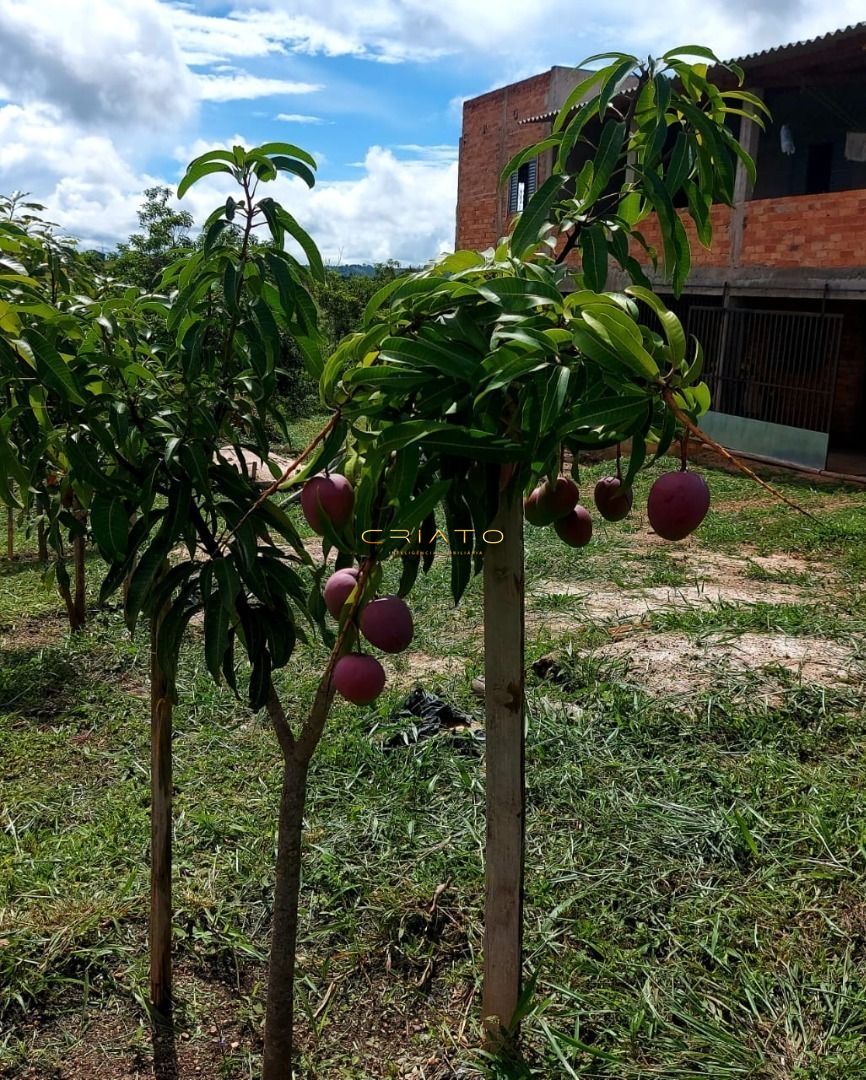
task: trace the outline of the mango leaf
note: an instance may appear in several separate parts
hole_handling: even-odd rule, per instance
[[[560,196],[567,176],[559,173],[553,173],[532,196],[517,220],[511,239],[512,252],[519,257],[536,247],[542,232],[549,223],[550,209]]]
[[[602,292],[605,288],[608,271],[608,245],[603,226],[598,222],[580,230],[580,243],[584,281],[587,287],[596,292]]]
[[[671,352],[672,361],[676,367],[680,367],[685,357],[686,349],[686,337],[681,322],[674,312],[668,309],[661,299],[649,289],[639,286],[631,286],[626,288],[626,293],[635,297],[643,302],[654,311],[660,322]]]
[[[111,561],[118,561],[124,559],[127,551],[129,524],[128,514],[121,499],[97,490],[90,507],[90,523],[95,542],[104,556]]]
[[[178,187],[177,198],[181,199],[193,185],[205,176],[217,173],[224,173],[233,174],[233,170],[229,165],[217,160],[210,160],[206,161],[200,161],[189,166]]]
[[[523,164],[534,159],[546,150],[559,145],[561,141],[561,135],[555,135],[547,137],[532,145],[521,150],[516,154],[512,158],[500,173],[499,181],[500,185],[515,171]]]
[[[219,591],[215,590],[205,599],[204,614],[204,636],[206,665],[215,682],[220,683],[224,660],[229,643],[229,631],[231,624],[229,612],[220,595]]]
[[[472,386],[476,383],[481,366],[481,359],[456,345],[445,346],[426,339],[416,338],[389,337],[384,339],[380,347],[380,357],[386,360],[393,359],[404,362],[418,368],[431,367],[444,374],[468,383]]]
[[[30,329],[24,332],[26,339],[31,347],[37,371],[44,383],[64,400],[83,406],[85,403],[76,379],[71,370],[69,365],[48,341],[35,330]]]

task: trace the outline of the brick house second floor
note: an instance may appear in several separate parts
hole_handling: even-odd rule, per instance
[[[734,133],[756,160],[758,179],[753,189],[740,169],[733,206],[713,206],[714,239],[708,251],[693,238],[692,272],[687,286],[690,292],[712,294],[727,290],[785,296],[793,289],[804,296],[866,297],[866,22],[809,41],[783,45],[737,59],[745,74],[747,88],[762,97],[773,115],[763,132],[747,119],[733,118]],[[550,172],[550,151],[524,166],[504,188],[498,184],[502,168],[516,152],[548,135],[556,113],[584,74],[577,68],[557,67],[465,102],[460,147],[457,218],[457,247],[487,248],[508,230],[509,219]],[[731,82],[730,74],[717,68],[716,81],[723,86]],[[651,219],[642,228],[650,243],[656,236]]]

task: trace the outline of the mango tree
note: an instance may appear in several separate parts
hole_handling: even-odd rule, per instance
[[[524,602],[523,515],[538,525],[554,524],[564,542],[582,547],[592,524],[574,483],[562,474],[565,457],[631,440],[628,470],[599,489],[599,506],[610,519],[622,518],[631,505],[631,485],[653,444],[656,458],[666,452],[681,420],[692,427],[709,405],[699,345],[689,346],[680,322],[652,290],[637,254],[659,263],[638,227],[651,214],[659,220],[663,270],[678,294],[689,270],[689,240],[675,205],[682,200],[703,244],[711,243],[711,203],[732,201],[736,162],[751,173],[754,167],[727,125],[728,118],[761,104],[742,90],[720,91],[709,81],[706,65],[686,62],[687,55],[717,59],[701,47],[688,47],[644,63],[623,53],[589,58],[608,61],[575,88],[556,119],[550,136],[514,157],[503,176],[543,153],[550,156],[552,171],[518,217],[510,235],[489,252],[458,251],[419,274],[386,287],[370,302],[364,330],[346,339],[327,362],[321,382],[323,399],[350,425],[347,474],[356,486],[356,536],[387,537],[421,528],[421,537],[447,536],[447,548],[462,551],[467,534],[491,539],[482,558],[451,558],[452,599],[458,602],[473,571],[484,571],[487,811],[484,1014],[492,1044],[512,1037],[521,984],[524,823]],[[650,501],[660,528],[680,537],[699,523],[709,504],[700,477],[665,482]],[[632,282],[623,292],[604,292],[611,258]],[[401,593],[409,591],[421,557],[406,557]],[[384,539],[374,557],[391,554],[401,541]]]
[[[48,574],[56,582],[67,609],[71,630],[81,629],[85,618],[85,576],[86,516],[69,479],[68,441],[78,426],[81,394],[70,394],[69,366],[77,367],[84,385],[90,385],[94,377],[93,348],[104,332],[98,321],[106,321],[104,308],[97,300],[98,287],[86,262],[71,243],[57,237],[52,226],[41,217],[44,207],[17,195],[0,199],[0,334],[0,371],[3,381],[4,409],[0,427],[0,456],[5,464],[4,477],[0,477],[0,496],[10,511],[37,512],[40,557],[47,561],[48,547],[55,553]],[[66,568],[66,550],[71,547],[74,571],[74,585]],[[49,400],[59,407],[49,409]]]

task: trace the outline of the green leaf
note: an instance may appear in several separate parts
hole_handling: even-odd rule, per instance
[[[562,306],[564,299],[562,294],[552,282],[513,277],[500,277],[487,280],[477,286],[477,292],[487,299],[499,304],[505,310],[524,310],[532,307],[552,305],[558,308]]]
[[[599,93],[599,116],[603,119],[610,102],[619,91],[623,82],[637,65],[634,57],[628,56],[618,64],[612,66],[608,69],[609,73]]]
[[[636,423],[645,416],[648,399],[644,396],[623,399],[622,397],[584,402],[571,410],[565,415],[557,430],[558,436],[583,432],[596,435],[599,439],[608,436],[630,433]]]
[[[232,174],[233,170],[229,165],[217,160],[200,161],[189,166],[185,175],[178,186],[177,196],[178,200],[185,195],[189,188],[205,176],[217,173],[225,173]]]
[[[626,123],[619,121],[608,121],[604,125],[596,154],[593,159],[593,178],[589,189],[582,201],[586,207],[592,205],[605,190],[621,157],[626,133]]]
[[[256,152],[263,155],[275,155],[286,156],[296,158],[304,162],[314,169],[317,169],[317,162],[309,153],[293,144],[278,142],[268,142],[256,148]]]
[[[280,207],[277,214],[279,220],[286,230],[299,245],[307,257],[310,269],[314,277],[321,282],[325,282],[325,271],[320,252],[314,241],[291,214],[287,212],[284,208]]]
[[[467,542],[471,547],[473,543],[460,534],[473,531],[473,523],[470,509],[462,495],[452,489],[445,501],[445,514],[449,538],[451,579],[451,591],[455,606],[459,603],[472,575],[472,558],[467,554],[455,554],[467,550]]]
[[[251,658],[252,668],[248,690],[250,707],[254,711],[258,711],[266,704],[271,686],[271,673],[272,667],[270,654],[265,650],[260,648]]]
[[[37,372],[44,383],[64,400],[83,406],[85,402],[75,377],[68,364],[63,358],[43,336],[34,330],[30,329],[24,333],[33,353]]]
[[[561,197],[564,182],[566,178],[565,174],[553,173],[532,196],[518,218],[511,237],[512,252],[520,258],[537,246],[541,233],[549,222],[551,206]]]
[[[215,682],[220,683],[223,664],[229,644],[229,630],[231,626],[230,609],[225,603],[219,591],[215,590],[205,599],[204,616],[204,633],[205,657],[208,670]]]
[[[567,395],[571,372],[568,367],[563,366],[555,368],[551,373],[542,406],[540,429],[542,435],[548,432],[561,415]]]
[[[555,170],[561,172],[567,172],[570,156],[584,129],[598,114],[598,97],[580,107],[576,115],[569,123],[563,135],[563,139],[558,152],[555,164]]]
[[[124,559],[127,551],[129,523],[128,514],[121,500],[99,490],[94,496],[90,508],[90,522],[95,542],[104,556],[111,561],[118,561]]]
[[[670,160],[665,175],[664,182],[672,197],[678,193],[689,176],[692,168],[692,156],[689,138],[684,131],[680,130],[677,134]]]
[[[639,286],[631,286],[626,288],[626,293],[635,297],[643,302],[654,311],[660,322],[671,352],[671,358],[674,365],[680,367],[685,357],[686,349],[686,337],[681,322],[674,312],[670,311],[659,297],[652,290]]]
[[[712,222],[710,213],[712,202],[711,194],[702,192],[694,182],[687,180],[682,184],[687,196],[690,217],[694,222],[699,242],[706,248],[710,248],[712,241]]]
[[[205,234],[203,242],[203,249],[207,254],[212,250],[219,236],[225,228],[229,225],[229,221],[224,218],[218,218],[209,226]]]
[[[387,337],[380,346],[380,357],[385,360],[397,360],[411,365],[416,368],[430,368],[474,386],[481,371],[481,358],[456,345],[441,345],[429,340],[418,338]]]
[[[698,45],[683,45],[670,50],[663,54],[662,59],[666,61],[683,56],[697,56],[708,60],[715,64],[720,63],[719,59],[713,51],[707,47]]]
[[[556,135],[545,138],[534,144],[521,150],[511,158],[500,174],[499,181],[500,185],[515,171],[523,164],[534,159],[546,150],[560,144],[562,136]]]
[[[632,434],[628,469],[623,480],[623,486],[630,489],[638,472],[643,465],[646,458],[646,440],[645,433],[641,431],[637,431]],[[651,409],[649,411],[651,415]]]
[[[282,156],[273,156],[271,161],[276,170],[293,173],[303,179],[309,188],[315,187],[315,175],[307,165],[290,157]]]
[[[163,536],[158,535],[139,560],[131,577],[125,600],[125,619],[130,631],[134,630],[138,615],[142,609],[158,574],[165,563],[169,548]]]
[[[196,608],[188,603],[188,594],[185,589],[166,614],[159,620],[157,634],[157,655],[159,664],[167,684],[170,699],[177,704],[176,679],[178,658],[183,634]]]
[[[567,96],[554,122],[552,129],[554,133],[559,132],[565,124],[573,109],[585,99],[590,91],[604,78],[606,69],[599,69],[577,84]]]
[[[606,285],[608,270],[608,245],[604,227],[597,222],[580,231],[580,242],[582,261],[582,267],[585,285],[590,289],[596,292],[602,292]]]
[[[418,527],[426,520],[436,507],[446,496],[452,486],[452,482],[449,478],[432,483],[426,490],[419,494],[415,498],[400,506],[390,528],[394,529],[414,531]]]
[[[583,309],[583,319],[593,332],[603,341],[612,348],[621,361],[638,374],[650,380],[657,379],[659,372],[655,361],[643,346],[639,329],[626,313],[616,308],[597,306]]]

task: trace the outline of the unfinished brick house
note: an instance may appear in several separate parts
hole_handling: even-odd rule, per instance
[[[703,425],[724,443],[743,452],[812,468],[866,474],[866,56],[866,22],[808,41],[781,46],[739,58],[748,89],[762,97],[773,114],[764,132],[747,119],[732,125],[736,135],[756,160],[758,179],[753,190],[743,169],[738,169],[734,207],[713,207],[714,236],[711,251],[700,246],[692,231],[692,270],[683,296],[672,305],[706,348],[706,376],[715,405]],[[460,150],[456,241],[459,248],[487,248],[508,230],[509,220],[550,172],[550,151],[522,167],[503,190],[498,187],[498,174],[515,152],[545,137],[561,104],[583,74],[576,68],[558,67],[465,102]],[[618,269],[611,267],[608,289],[623,283]],[[641,229],[652,244],[655,222],[647,221]],[[717,80],[721,86],[731,77],[719,68]]]

